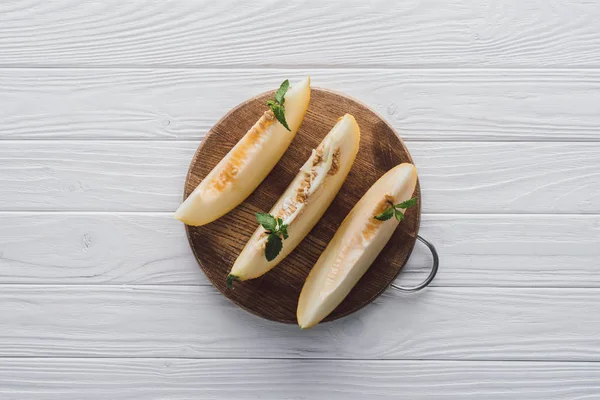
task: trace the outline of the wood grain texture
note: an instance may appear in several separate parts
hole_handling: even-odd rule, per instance
[[[0,148],[0,209],[23,210],[38,210],[153,211],[175,210],[181,201],[181,192],[189,161],[194,153],[198,143],[158,142],[112,142],[26,141],[12,142],[3,142]]]
[[[102,399],[125,400],[154,399],[185,400],[192,399],[205,400],[219,398],[245,400],[363,400],[367,398],[424,400],[434,398],[505,400],[523,399],[536,400],[573,400],[597,398],[600,391],[600,365],[596,363],[506,362],[389,361],[307,360],[208,360],[173,359],[10,359],[0,359],[0,395],[7,400],[59,400]]]
[[[390,290],[366,307],[351,316],[304,331],[295,326],[276,323],[256,317],[234,305],[212,287],[118,286],[88,286],[4,285],[0,295],[0,357],[157,357],[232,358],[302,358],[495,360],[600,361],[600,291],[596,289],[468,288],[431,288],[414,296]]]
[[[141,0],[124,3],[116,0],[99,3],[70,0],[43,2],[30,0],[3,3],[0,36],[0,63],[6,65],[79,65],[84,66],[105,65],[264,66],[278,65],[297,66],[499,66],[600,66],[600,29],[597,22],[600,12],[597,2],[581,0],[524,1],[514,0],[493,0],[485,2],[432,0],[395,2],[377,1],[367,3],[356,0],[345,2],[271,2],[259,4],[249,1],[200,2],[188,0],[161,2]]]
[[[199,140],[229,110],[247,98],[278,86],[284,78],[301,78],[310,73],[314,85],[346,93],[360,100],[380,113],[407,140],[448,141],[462,140],[479,141],[548,140],[571,141],[600,141],[600,70],[426,69],[280,69],[91,69],[59,68],[55,69],[0,69],[0,139],[96,139]]]
[[[98,284],[211,285],[200,270],[187,242],[184,227],[168,213],[5,213],[0,213],[0,284]],[[600,277],[597,272],[600,249],[597,245],[600,234],[600,216],[546,215],[437,215],[423,214],[421,221],[420,233],[435,244],[442,261],[442,268],[431,286],[522,287],[600,287]],[[425,246],[417,244],[398,281],[404,284],[416,284],[428,274],[431,257]]]
[[[100,213],[0,213],[0,284],[24,283],[89,284],[169,284],[204,285],[209,284],[200,270],[189,246],[183,225],[169,213],[116,214]]]
[[[181,202],[181,193],[188,166],[199,142],[79,141],[3,141],[0,147],[0,210],[9,211],[75,211],[174,211]],[[423,196],[423,213],[600,213],[600,143],[451,143],[409,142],[407,146],[418,168]]]
[[[592,0],[458,0],[257,2],[248,0],[214,2],[189,0],[153,1],[8,0],[0,2],[0,304],[0,396],[1,400],[150,399],[294,399],[454,399],[529,400],[600,399],[600,274],[600,162],[600,3]],[[189,161],[203,136],[221,116],[244,99],[310,73],[315,85],[350,94],[376,110],[403,136],[419,169],[425,202],[421,233],[436,244],[443,264],[432,288],[411,297],[390,291],[357,314],[307,332],[261,320],[237,308],[207,284],[185,240],[184,227],[170,215],[177,206]],[[410,285],[423,277],[427,250],[417,246],[399,281]]]
[[[191,248],[205,274],[216,288],[238,305],[257,315],[270,320],[287,323],[295,323],[299,296],[308,274],[348,213],[375,182],[389,170],[402,163],[413,163],[408,151],[395,131],[375,113],[363,104],[341,94],[312,87],[310,97],[310,106],[292,143],[281,160],[255,191],[236,208],[217,220],[207,225],[186,227]],[[346,112],[354,117],[360,128],[360,146],[351,170],[339,192],[323,216],[298,246],[275,268],[261,277],[236,284],[233,289],[227,287],[226,279],[235,261],[258,226],[255,216],[257,212],[268,212],[277,201],[327,134]],[[386,246],[362,278],[336,309],[323,320],[329,321],[351,314],[374,300],[392,283],[410,256],[418,233],[422,198],[417,181],[413,196],[420,199],[417,205],[406,211],[406,218],[398,227]],[[184,197],[188,197],[198,185],[227,154],[266,111],[266,100],[273,98],[274,92],[267,92],[236,107],[214,126],[200,145],[191,162],[185,184]]]

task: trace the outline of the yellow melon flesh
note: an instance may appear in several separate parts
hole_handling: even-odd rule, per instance
[[[175,213],[175,217],[188,225],[198,226],[207,224],[219,218],[233,209],[246,199],[264,179],[278,162],[291,143],[299,128],[307,110],[310,98],[310,78],[306,78],[289,89],[285,96],[285,117],[291,132],[275,119],[271,111],[266,111],[257,122],[204,179],[181,205]]]
[[[346,114],[336,124],[313,153],[281,197],[270,211],[271,215],[282,218],[287,227],[289,238],[283,241],[283,249],[273,261],[267,261],[265,257],[266,236],[264,227],[259,226],[235,262],[229,276],[237,280],[244,280],[256,278],[264,274],[281,262],[303,239],[310,231],[322,216],[331,203],[341,187],[349,172],[355,159],[359,147],[360,133],[359,127],[352,115]]]
[[[298,323],[302,329],[309,328],[317,324],[331,313],[344,299],[374,261],[391,237],[399,222],[393,217],[386,221],[379,221],[373,218],[389,207],[388,200],[396,204],[411,199],[417,183],[417,170],[412,164],[400,164],[383,175],[365,194],[347,216],[309,274],[301,292],[297,312]]]

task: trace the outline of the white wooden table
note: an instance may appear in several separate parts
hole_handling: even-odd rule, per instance
[[[600,2],[593,0],[458,0],[247,2],[181,0],[153,1],[3,0],[0,7],[0,400],[144,399],[527,399],[600,399]],[[420,171],[424,205],[422,233],[439,247],[442,269],[432,287],[416,296],[389,292],[356,315],[306,331],[261,320],[237,308],[210,286],[191,254],[182,225],[171,217],[180,200],[189,160],[207,129],[232,107],[251,96],[310,73],[314,85],[346,92],[376,109],[402,133]],[[401,282],[417,282],[426,274],[427,250],[417,248]]]

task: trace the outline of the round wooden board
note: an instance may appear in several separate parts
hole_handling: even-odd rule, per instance
[[[287,323],[296,323],[296,311],[299,295],[308,273],[347,214],[374,182],[391,168],[403,162],[412,162],[409,152],[391,126],[378,115],[363,104],[344,95],[323,89],[313,88],[308,112],[293,142],[280,161],[255,192],[233,211],[214,222],[200,227],[187,226],[189,242],[199,264],[215,287],[231,300],[246,310],[270,320]],[[235,284],[235,288],[227,289],[226,277],[237,257],[258,225],[255,216],[256,211],[268,212],[296,175],[303,164],[341,116],[346,113],[354,115],[360,127],[361,133],[360,149],[351,171],[337,196],[323,217],[295,250],[275,268],[260,278]],[[407,210],[406,217],[377,259],[343,302],[325,321],[333,320],[353,313],[378,297],[394,280],[408,259],[414,246],[419,227],[421,201],[418,206]],[[200,145],[191,163],[185,184],[184,197],[188,196],[201,181],[258,119],[267,108],[265,101],[274,96],[272,91],[246,101],[231,111],[212,128]],[[415,195],[421,197],[418,184]]]

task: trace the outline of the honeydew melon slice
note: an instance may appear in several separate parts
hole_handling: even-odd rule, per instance
[[[399,223],[395,217],[382,222],[374,218],[390,207],[390,203],[396,204],[411,199],[417,183],[417,172],[414,165],[404,163],[395,167],[382,176],[366,193],[359,201],[344,220],[309,274],[301,292],[297,312],[298,325],[303,329],[313,327],[330,314],[344,299],[364,274],[388,242]]]
[[[281,218],[286,226],[289,238],[283,241],[283,247],[280,253],[271,261],[267,261],[265,252],[267,237],[266,230],[260,225],[256,230],[235,262],[228,278],[230,280],[246,280],[256,278],[264,274],[281,262],[297,246],[316,224],[329,206],[340,189],[350,170],[358,152],[360,136],[360,129],[354,117],[346,113],[336,124],[301,168],[298,174],[269,213],[276,218]]]
[[[199,226],[212,222],[230,211],[246,199],[266,177],[283,155],[294,138],[306,113],[310,98],[310,78],[308,77],[290,88],[284,96],[285,118],[290,129],[289,132],[275,117],[271,110],[265,112],[255,124],[213,169],[195,189],[181,205],[175,213],[175,217],[188,225]]]

